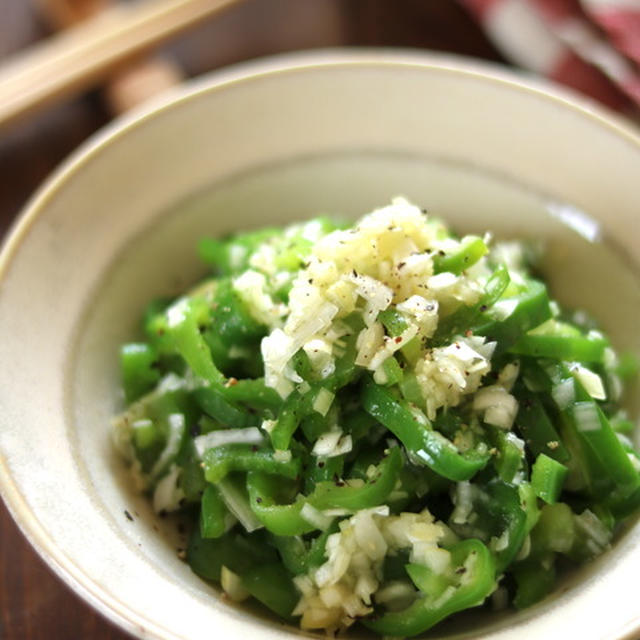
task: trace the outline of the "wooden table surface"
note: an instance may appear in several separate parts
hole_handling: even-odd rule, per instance
[[[501,58],[466,13],[454,0],[320,0],[248,0],[225,14],[194,30],[164,50],[178,61],[190,77],[230,63],[283,51],[343,45],[418,47],[446,51],[496,60]],[[129,636],[114,626],[77,597],[58,579],[29,546],[0,501],[0,640],[7,640],[123,640]],[[60,105],[0,133],[0,238],[32,192],[54,167],[80,143],[110,119],[98,90],[73,101]],[[0,0],[0,61],[48,34],[32,0]]]

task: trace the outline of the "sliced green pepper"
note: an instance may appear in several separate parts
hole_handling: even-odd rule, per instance
[[[266,333],[266,328],[252,316],[247,306],[236,292],[230,279],[225,278],[217,280],[216,289],[210,307],[211,328],[229,345],[250,346],[255,360],[255,353],[259,354],[258,342]]]
[[[278,557],[277,552],[266,543],[265,536],[260,532],[249,534],[241,534],[232,530],[217,538],[206,539],[202,537],[199,527],[194,527],[187,550],[187,561],[193,571],[205,579],[219,582],[221,569],[223,565],[227,567],[235,573],[242,575],[253,566],[277,561]]]
[[[322,532],[307,545],[300,536],[283,536],[271,535],[271,541],[278,551],[287,570],[296,575],[308,573],[310,569],[320,566],[326,561],[325,554],[325,550],[327,538],[338,530],[337,523],[334,522],[327,530]]]
[[[366,480],[363,486],[354,487],[343,481],[333,482],[326,481],[317,484],[313,494],[307,499],[314,507],[320,509],[343,508],[355,511],[384,504],[388,496],[393,490],[398,479],[398,475],[402,465],[402,456],[399,448],[394,446],[380,463],[374,476]]]
[[[522,468],[525,462],[524,447],[514,436],[511,432],[506,432],[501,429],[490,425],[486,425],[497,452],[494,461],[494,465],[501,479],[508,483],[512,482],[517,474]]]
[[[307,465],[307,471],[305,477],[305,493],[309,494],[314,490],[318,483],[333,480],[343,476],[345,458],[344,454],[328,458],[323,456],[315,458],[310,458]]]
[[[291,619],[291,614],[299,599],[299,595],[290,577],[279,562],[274,563],[254,565],[241,574],[242,584],[253,597],[284,619]]]
[[[562,490],[563,484],[568,472],[568,468],[555,460],[544,454],[540,454],[537,458],[532,468],[531,477],[531,484],[537,496],[549,504],[554,504],[557,500]]]
[[[123,387],[127,403],[134,401],[152,389],[160,378],[160,372],[156,366],[158,357],[155,349],[146,343],[129,343],[122,346],[120,352],[120,363]]]
[[[226,398],[224,394],[219,387],[202,387],[194,390],[193,394],[194,398],[202,410],[207,414],[217,420],[222,424],[231,428],[243,428],[249,426],[257,426],[259,422],[258,418],[253,414],[240,408]]]
[[[541,600],[550,593],[555,585],[556,577],[554,558],[552,554],[546,555],[546,557],[518,564],[511,571],[515,579],[517,587],[513,602],[514,606],[518,609],[522,609],[533,605]]]
[[[274,534],[286,536],[300,535],[317,529],[302,516],[302,509],[307,503],[314,508],[321,510],[335,508],[342,508],[355,511],[384,504],[395,486],[402,463],[401,451],[397,447],[391,449],[388,455],[379,463],[376,475],[364,482],[362,486],[350,486],[347,481],[340,480],[320,482],[308,497],[298,496],[295,502],[284,504],[279,503],[285,488],[282,482],[264,473],[250,472],[247,477],[247,485],[253,510],[258,519]]]
[[[270,438],[274,449],[283,450],[288,449],[292,437],[300,424],[302,417],[306,415],[309,411],[309,400],[297,391],[292,391],[285,400],[279,413],[276,424],[270,433]]]
[[[243,272],[249,266],[248,262],[251,255],[261,244],[271,239],[282,235],[282,230],[275,228],[265,228],[259,230],[238,234],[226,239],[202,238],[198,244],[198,252],[201,259],[212,266],[222,275],[230,275]]]
[[[378,319],[384,326],[389,336],[394,337],[400,336],[409,326],[409,324],[405,317],[400,312],[392,308],[383,311],[378,314]],[[400,351],[409,363],[414,364],[420,356],[421,352],[420,339],[416,336],[407,342],[401,347]]]
[[[477,236],[466,236],[461,241],[460,247],[453,253],[444,255],[436,255],[433,259],[434,273],[449,272],[459,275],[466,269],[472,266],[488,253],[488,249],[483,239]]]
[[[200,529],[202,538],[218,538],[224,534],[226,529],[226,519],[228,512],[224,503],[216,487],[212,485],[208,485],[203,492],[201,503],[200,520]]]
[[[289,502],[295,495],[287,485],[276,476],[258,472],[248,472],[247,477],[247,485],[252,511],[261,523],[272,533],[279,536],[296,536],[313,531],[317,528],[301,516],[302,509],[306,502],[302,495],[293,502]]]
[[[398,363],[395,357],[391,356],[384,361],[382,365],[382,369],[384,380],[385,381],[381,383],[385,386],[392,386],[398,384],[402,381],[404,373],[402,368]]]
[[[451,441],[433,429],[424,414],[411,407],[404,401],[398,400],[386,389],[376,384],[370,379],[366,379],[363,388],[362,403],[365,410],[396,435],[413,458],[428,466],[437,473],[451,480],[458,481],[469,479],[479,470],[486,465],[490,457],[489,453],[480,453],[472,450],[461,454]]]
[[[523,335],[531,329],[540,325],[552,316],[547,290],[544,284],[535,280],[528,280],[526,290],[514,297],[499,300],[500,308],[496,304],[486,312],[490,318],[487,322],[482,322],[474,328],[474,334],[485,336],[489,340],[498,342],[493,356],[495,357],[508,350]],[[502,317],[503,309],[506,316]]]
[[[581,401],[574,404],[569,410],[578,431],[583,440],[589,445],[602,464],[607,470],[610,477],[622,493],[630,493],[640,486],[640,477],[637,472],[603,412],[594,401]]]
[[[224,383],[224,377],[214,363],[208,346],[201,333],[200,327],[210,323],[210,304],[203,298],[181,298],[170,306],[163,314],[158,316],[152,321],[150,330],[159,337],[163,350],[181,355],[196,375],[213,384],[220,384]]]
[[[584,335],[574,326],[551,319],[520,337],[514,345],[508,350],[513,353],[530,356],[552,358],[560,360],[584,362],[602,362],[608,341],[599,336]]]
[[[484,292],[480,299],[475,305],[467,306],[462,306],[454,312],[440,321],[432,342],[434,346],[450,343],[451,339],[456,335],[464,334],[468,330],[475,331],[475,327],[487,322],[489,311],[500,298],[508,287],[510,282],[509,272],[505,265],[499,265],[486,282]]]
[[[283,476],[287,478],[294,479],[300,475],[301,463],[300,458],[291,456],[288,460],[282,460],[274,457],[274,451],[253,445],[238,443],[233,443],[210,448],[203,454],[203,461],[205,469],[205,477],[208,482],[216,483],[223,479],[227,474],[233,471],[258,471]]]
[[[558,407],[563,425],[562,433],[564,441],[572,446],[572,457],[582,470],[589,491],[596,497],[603,497],[605,502],[615,510],[615,505],[623,502],[640,489],[640,477],[598,403],[592,399],[581,383],[571,372],[566,363],[555,363],[547,362],[543,367],[553,386],[557,389],[562,385],[571,391],[570,400],[561,402]]]
[[[497,572],[501,573],[513,560],[519,551],[526,537],[531,521],[527,515],[527,510],[535,509],[535,504],[523,505],[520,489],[495,478],[483,487],[477,484],[471,485],[472,493],[472,518],[468,518],[466,523],[449,522],[452,529],[464,537],[477,536],[489,544],[495,555]],[[522,483],[522,487],[528,483]]]
[[[542,507],[539,518],[531,533],[531,551],[529,557],[533,560],[538,560],[550,552],[567,554],[574,547],[576,536],[574,515],[570,507],[566,503],[558,502],[554,504],[547,504]]]
[[[561,463],[569,460],[569,453],[562,441],[558,432],[551,422],[547,413],[537,395],[521,387],[516,394],[520,398],[518,411],[515,422],[516,428],[534,455],[545,454]]]
[[[269,410],[276,414],[282,404],[282,400],[275,390],[265,385],[264,378],[253,379],[231,380],[217,390],[229,403],[239,403],[259,411]]]
[[[390,612],[374,619],[366,619],[362,621],[365,626],[382,635],[396,637],[414,636],[425,631],[447,617],[458,611],[480,605],[495,587],[496,568],[491,553],[481,541],[474,539],[467,539],[453,546],[450,550],[453,564],[460,572],[453,571],[457,582],[447,587],[440,593],[433,595],[425,593],[406,609],[399,612]]]

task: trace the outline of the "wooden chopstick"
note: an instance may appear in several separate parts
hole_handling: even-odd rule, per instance
[[[130,61],[104,79],[100,86],[104,101],[113,115],[118,115],[142,103],[161,92],[177,84],[185,77],[178,63],[167,55],[160,56],[152,52],[138,57]],[[41,15],[50,26],[59,31],[75,26],[97,15],[101,12],[117,4],[119,0],[36,0]]]
[[[55,101],[81,91],[91,86],[128,59],[158,45],[198,22],[238,2],[238,0],[144,0],[136,3],[115,6],[80,24],[56,35],[15,56],[0,66],[0,128]]]

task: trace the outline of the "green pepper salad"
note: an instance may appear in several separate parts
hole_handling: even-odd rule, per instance
[[[269,228],[201,242],[198,250],[214,274],[178,299],[152,302],[143,320],[145,340],[122,346],[121,365],[127,409],[114,420],[116,443],[128,458],[137,487],[149,493],[156,511],[192,513],[194,522],[186,558],[194,572],[237,601],[252,597],[284,619],[307,629],[337,632],[358,623],[384,636],[416,636],[458,611],[482,605],[528,607],[553,590],[558,571],[590,560],[607,549],[618,525],[640,505],[640,461],[627,434],[634,428],[619,404],[625,372],[607,338],[582,314],[569,314],[550,298],[546,285],[530,274],[528,252],[516,242],[491,245],[489,236],[454,236],[441,222],[399,197],[349,227],[321,217],[285,228]]]

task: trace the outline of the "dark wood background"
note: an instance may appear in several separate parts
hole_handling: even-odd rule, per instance
[[[500,56],[467,14],[454,0],[249,0],[184,36],[165,49],[191,77],[230,63],[284,51],[332,46],[384,46],[413,47],[445,51],[500,61]],[[130,637],[115,627],[78,598],[55,576],[28,545],[0,501],[0,640],[123,640]],[[97,90],[0,132],[0,238],[35,188],[68,153],[111,118]],[[0,65],[7,56],[46,36],[47,30],[32,0],[0,0]]]

